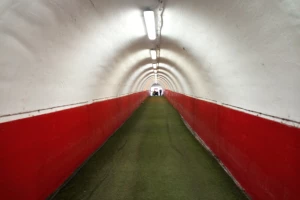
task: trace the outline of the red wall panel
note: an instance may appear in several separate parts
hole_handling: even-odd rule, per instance
[[[149,94],[146,92],[135,93],[135,94],[82,106],[51,113],[0,124],[0,199],[13,199],[38,200],[47,198],[53,192],[89,157],[92,153],[100,147],[129,116]]]
[[[222,162],[251,197],[255,200],[291,200],[300,199],[297,192],[298,182],[300,178],[300,129],[286,125],[233,109],[209,102],[193,98],[177,93],[170,91],[166,91],[165,94],[168,99],[181,114],[199,136],[213,152]],[[186,113],[191,112],[193,117]]]

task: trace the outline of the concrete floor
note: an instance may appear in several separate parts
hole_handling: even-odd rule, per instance
[[[199,200],[220,200],[247,199],[241,191],[236,186],[229,176],[223,170],[215,160],[194,138],[185,126],[178,113],[168,102],[164,97],[149,97],[133,115],[84,166],[65,187],[53,198],[59,200],[149,200]]]

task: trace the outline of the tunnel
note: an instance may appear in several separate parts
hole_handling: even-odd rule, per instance
[[[0,5],[0,199],[6,200],[81,199],[91,200],[96,199],[189,199],[218,200],[222,199],[291,200],[299,199],[300,157],[300,0],[254,0],[250,1],[230,0],[1,0]],[[160,86],[163,91],[162,96],[152,96],[150,92],[153,86]]]

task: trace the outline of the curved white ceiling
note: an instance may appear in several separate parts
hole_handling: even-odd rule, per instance
[[[146,9],[154,9],[159,5],[157,0],[1,0],[0,8],[0,116],[15,113],[81,102],[106,97],[115,97],[145,89],[154,82],[149,50],[160,44],[147,38],[142,11]],[[158,80],[161,85],[175,91],[189,95],[211,99],[224,103],[284,118],[300,121],[300,14],[300,1],[296,0],[275,1],[271,0],[257,0],[249,1],[231,0],[227,1],[213,0],[167,0],[165,4],[161,37]]]
[[[166,87],[165,85],[164,89],[170,89],[174,91],[178,90],[177,89],[176,85],[172,79],[167,75],[164,73],[159,73],[158,78],[158,83],[162,85],[163,87],[163,83],[166,83]],[[137,85],[137,89],[140,90],[147,90],[149,89],[148,85],[152,85],[153,84],[154,74],[152,73],[148,73],[144,74],[144,75],[139,82],[136,83],[140,83]]]

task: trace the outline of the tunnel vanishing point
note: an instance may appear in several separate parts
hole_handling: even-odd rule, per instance
[[[0,5],[0,200],[82,199],[138,199],[208,199],[299,200],[300,158],[300,0],[254,0],[248,1],[232,0],[1,0]],[[152,96],[152,87],[157,85],[163,88],[163,97]]]

